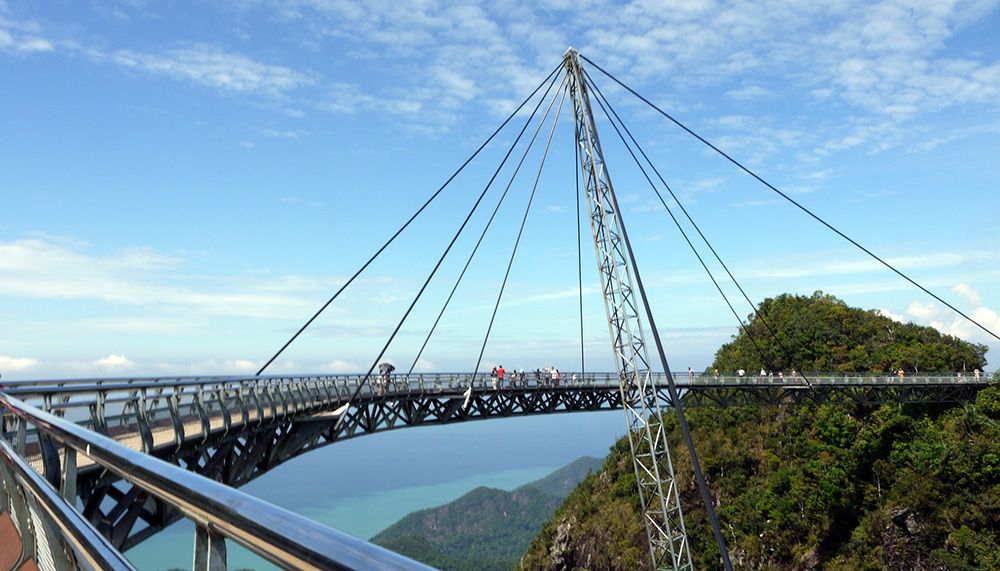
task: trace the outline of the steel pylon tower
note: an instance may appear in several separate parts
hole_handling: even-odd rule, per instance
[[[640,506],[649,542],[654,568],[688,570],[693,568],[676,481],[657,396],[657,387],[653,379],[639,311],[641,306],[633,285],[633,275],[637,273],[616,196],[605,164],[591,107],[587,87],[578,52],[571,47],[563,57],[575,114],[577,151],[587,200],[604,301],[618,376],[630,447],[639,490]]]

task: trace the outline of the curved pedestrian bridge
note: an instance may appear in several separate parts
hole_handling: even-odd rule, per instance
[[[7,497],[35,495],[9,491],[25,489],[25,470],[52,486],[74,505],[69,509],[100,534],[112,551],[125,551],[183,516],[216,524],[201,524],[195,552],[206,562],[225,560],[223,537],[258,546],[257,552],[276,548],[260,538],[242,537],[238,527],[221,536],[222,520],[237,521],[240,514],[226,508],[210,517],[196,509],[196,501],[182,496],[209,483],[212,496],[238,494],[238,503],[250,503],[263,513],[274,507],[233,489],[298,455],[343,439],[398,428],[519,416],[621,409],[622,393],[616,374],[561,372],[559,380],[533,373],[513,373],[496,385],[488,376],[457,373],[364,378],[358,375],[175,377],[24,381],[8,383],[0,401],[6,406],[3,428],[8,449],[5,485]],[[813,373],[791,376],[723,376],[675,373],[673,377],[685,406],[735,406],[756,404],[844,402],[875,405],[886,402],[960,402],[972,398],[988,381],[972,374],[933,374],[902,377],[844,373]],[[0,531],[6,536],[34,526],[21,516],[32,511],[26,507],[0,516]],[[360,545],[368,563],[382,557],[403,569],[417,564],[351,538]],[[646,396],[670,407],[666,374],[653,374],[658,393]],[[171,479],[195,478],[185,486],[143,479],[142,471],[172,473]],[[302,526],[315,536],[317,526],[292,518],[281,526],[287,530]],[[312,548],[333,550],[341,558],[345,547],[334,541]],[[336,559],[331,555],[318,567],[331,566]],[[11,468],[15,458],[30,469]],[[70,545],[60,552],[80,552]]]

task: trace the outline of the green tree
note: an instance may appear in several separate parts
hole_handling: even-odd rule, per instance
[[[742,331],[718,350],[710,368],[728,372],[742,368],[751,371],[763,369],[788,372],[794,368],[807,371],[858,372],[891,372],[901,368],[909,372],[939,372],[984,369],[987,346],[966,342],[928,327],[899,323],[875,311],[849,307],[836,297],[817,291],[811,297],[786,294],[764,300],[757,309],[763,321],[754,314],[749,315]]]

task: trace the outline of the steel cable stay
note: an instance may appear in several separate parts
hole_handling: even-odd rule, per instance
[[[577,251],[578,257],[577,261],[578,277],[579,309],[580,343],[581,378],[585,376],[586,371],[585,360],[584,331],[583,290],[582,249],[582,224],[581,207],[582,197],[580,191],[580,179],[579,154],[574,151],[574,170],[576,205],[577,239]],[[574,120],[574,148],[579,137],[579,127]]]
[[[485,186],[467,215],[426,279],[372,364],[347,401],[346,405],[349,406],[368,382],[373,372],[424,292],[472,217],[508,160],[530,124],[534,119],[538,109],[548,95],[558,76],[552,78],[545,93],[527,120],[516,138],[507,151],[503,159]],[[340,427],[347,415],[343,414],[337,419],[334,429],[334,434]],[[553,101],[558,94],[558,90],[553,96]]]
[[[568,88],[568,75],[566,79],[567,83],[563,88],[559,103],[546,143],[545,147],[519,229],[511,253],[487,329],[476,364],[472,371],[473,379],[478,374],[485,350],[489,340],[501,300],[510,275],[513,264],[533,202],[551,145],[554,132],[559,120]]]
[[[479,154],[534,97],[538,92],[557,72],[562,64],[553,69],[542,81],[493,132],[447,179],[417,210],[330,298],[312,315],[256,373],[255,376],[260,376],[341,294],[401,234]],[[539,103],[544,100],[544,95]]]
[[[591,80],[586,83],[600,95],[595,99],[616,132],[645,178],[660,199],[668,214],[701,265],[733,314],[742,330],[746,333],[754,347],[760,355],[763,360],[771,365],[771,361],[766,354],[759,346],[755,338],[749,331],[711,271],[707,266],[700,254],[689,238],[679,221],[664,201],[658,190],[617,126],[609,114],[602,101],[603,96],[596,89]]]
[[[613,81],[638,98],[644,103],[724,158],[815,220],[893,272],[937,301],[941,303],[995,339],[1000,340],[1000,336],[925,287],[867,248],[835,227],[817,214],[783,192],[737,160],[698,134],[674,117],[657,106],[613,75],[582,54],[579,56],[592,65]]]
[[[588,83],[598,95],[599,104],[627,148],[628,146],[608,112],[609,110],[628,136],[632,143],[669,193],[684,214],[688,221],[696,231],[749,305],[756,316],[764,325],[768,333],[784,353],[790,354],[771,326],[758,310],[757,306],[749,296],[685,207],[648,156],[621,118],[588,73],[584,70]],[[651,185],[658,198],[690,246],[740,324],[740,328],[744,331],[757,351],[768,366],[769,370],[775,370],[774,362],[768,358],[738,314],[693,246],[661,194],[643,169],[643,173]],[[795,361],[791,363],[800,373],[805,383],[811,387],[811,382]],[[633,159],[637,161],[635,154],[629,149]]]
[[[531,138],[522,155],[494,209],[450,292],[417,354],[408,370],[408,375],[412,373],[456,292],[500,209],[538,136],[548,117],[551,110],[551,104],[539,122]]]

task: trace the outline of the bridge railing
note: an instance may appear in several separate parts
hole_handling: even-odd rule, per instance
[[[88,524],[64,502],[55,502],[58,498],[24,461],[27,427],[33,425],[41,436],[39,440],[45,462],[43,473],[47,481],[60,487],[64,496],[75,499],[77,457],[87,458],[104,469],[131,482],[144,492],[177,510],[196,524],[194,563],[195,569],[224,569],[226,558],[225,539],[233,540],[282,568],[309,569],[429,569],[423,565],[384,549],[352,537],[260,500],[227,486],[151,456],[137,452],[113,440],[0,392],[0,403],[17,418],[15,447],[1,441],[5,465],[20,476],[20,487],[7,487],[6,475],[4,489],[32,489],[44,504],[54,506],[53,520],[75,522],[78,526],[61,526],[42,541],[51,553],[53,546],[61,546],[64,541],[81,543],[80,552],[106,558],[109,563],[96,568],[129,568],[129,564],[115,565],[115,558],[122,559]],[[40,545],[36,535],[31,540]]]
[[[232,376],[18,381],[6,383],[7,393],[55,415],[122,442],[136,450],[149,451],[180,444],[187,439],[200,438],[252,424],[268,422],[342,406],[357,390],[363,375],[310,375],[306,376]],[[495,382],[488,374],[450,373],[372,376],[357,395],[361,399],[424,396],[458,396],[468,391],[559,390],[578,387],[618,387],[617,374],[601,372],[563,373],[509,371],[503,382]],[[905,376],[865,373],[819,373],[766,375],[694,374],[672,373],[679,388],[738,387],[880,386],[987,383],[987,376],[968,373],[933,373]],[[37,435],[32,429],[27,436],[29,450],[37,452]],[[664,373],[652,373],[659,386],[666,386]]]
[[[360,399],[424,396],[455,396],[469,391],[556,390],[578,387],[618,387],[616,374],[599,372],[555,374],[541,371],[509,371],[502,383],[491,379],[489,374],[450,373],[374,376],[358,391],[362,375],[244,376],[90,379],[64,379],[6,382],[6,392],[31,404],[94,431],[127,443],[132,448],[149,452],[165,446],[179,446],[184,439],[200,438],[255,423],[259,424],[341,406],[357,391]],[[694,374],[672,373],[679,388],[743,387],[876,386],[959,384],[987,384],[988,375],[968,373],[933,373],[905,376],[865,373],[820,373],[766,375]],[[652,373],[659,387],[666,386],[665,374]],[[29,448],[37,448],[36,433],[28,431]]]
[[[47,481],[24,461],[5,440],[0,439],[0,526],[7,527],[3,549],[0,553],[0,565],[10,569],[29,568],[32,561],[42,569],[126,569],[135,569],[71,504],[76,497],[65,498]]]

